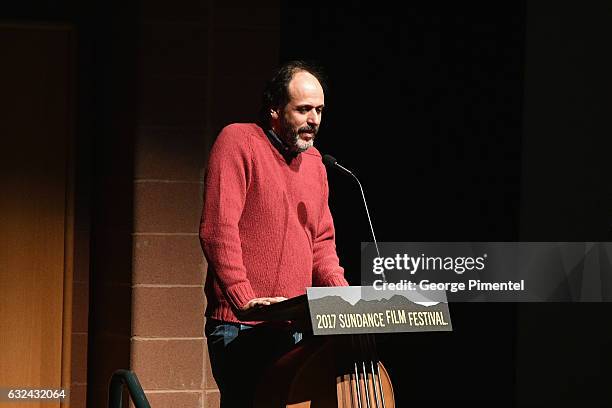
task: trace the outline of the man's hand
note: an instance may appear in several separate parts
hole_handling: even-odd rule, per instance
[[[260,298],[256,298],[252,299],[244,305],[241,309],[241,311],[246,311],[256,307],[266,306],[275,303],[277,303],[288,299],[284,297],[262,297]]]

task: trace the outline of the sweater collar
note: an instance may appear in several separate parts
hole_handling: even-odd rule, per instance
[[[279,152],[287,162],[289,162],[296,157],[299,153],[291,150],[278,136],[272,129],[268,129],[264,132],[271,143]]]

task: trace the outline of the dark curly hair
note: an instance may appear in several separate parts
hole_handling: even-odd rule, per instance
[[[316,63],[299,60],[293,60],[285,63],[277,70],[272,79],[268,81],[263,92],[261,107],[259,114],[260,125],[267,128],[270,124],[270,110],[276,108],[285,106],[289,101],[289,84],[295,73],[303,71],[310,73],[319,81],[324,91],[326,90],[325,76],[321,68]]]

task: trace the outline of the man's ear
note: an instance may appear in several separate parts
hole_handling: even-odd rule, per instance
[[[278,109],[271,109],[270,112],[271,118],[274,120],[278,120],[279,118],[279,116]]]

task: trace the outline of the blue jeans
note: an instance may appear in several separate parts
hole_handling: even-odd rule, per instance
[[[236,323],[207,319],[205,332],[213,375],[221,393],[221,408],[247,408],[252,407],[256,389],[258,382],[268,367],[289,350],[302,338],[302,334],[298,332],[261,325],[253,326]]]

